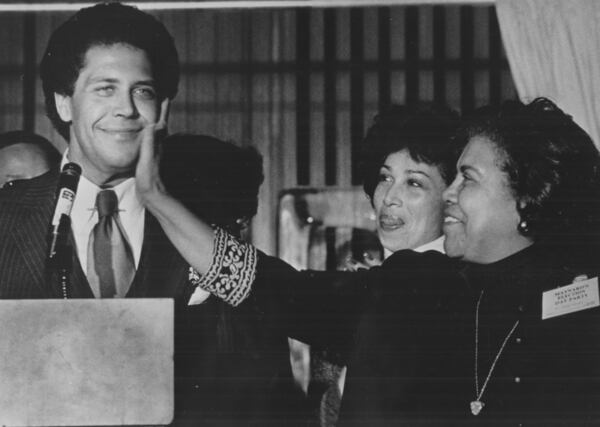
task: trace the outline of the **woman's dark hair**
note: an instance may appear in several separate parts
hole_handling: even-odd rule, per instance
[[[387,157],[391,154],[406,149],[413,160],[431,165],[437,166],[443,179],[449,184],[453,180],[456,162],[460,149],[452,142],[459,125],[459,115],[447,107],[433,106],[423,107],[415,113],[410,114],[404,106],[394,106],[376,116],[364,139],[361,167],[363,178],[363,189],[371,200],[376,187],[379,181],[379,172]]]
[[[114,2],[100,4],[80,10],[55,30],[51,36],[40,65],[40,71],[47,113],[56,130],[67,140],[69,139],[69,124],[62,121],[57,112],[53,93],[71,96],[80,71],[83,67],[86,53],[93,46],[109,46],[121,43],[133,46],[145,52],[151,65],[159,97],[172,99],[176,96],[179,79],[179,60],[173,39],[162,23],[152,16],[133,7]]]
[[[259,188],[263,181],[262,157],[254,147],[240,147],[213,137],[204,135],[174,134],[165,139],[162,146],[161,176],[168,192],[178,199],[191,211],[209,223],[217,225],[237,234],[257,212]]]
[[[503,160],[500,166],[507,176],[510,188],[517,202],[517,209],[526,226],[519,229],[521,233],[530,237],[537,242],[556,245],[568,250],[585,247],[587,243],[596,244],[600,238],[600,192],[599,188],[600,156],[589,135],[549,99],[538,98],[529,104],[513,101],[507,102],[496,108],[488,107],[478,110],[459,133],[459,138],[466,142],[475,136],[482,136],[494,143]]]

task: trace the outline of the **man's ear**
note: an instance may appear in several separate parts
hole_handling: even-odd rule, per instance
[[[54,93],[54,97],[55,101],[56,109],[61,120],[67,123],[72,122],[71,96],[63,95],[58,93]]]

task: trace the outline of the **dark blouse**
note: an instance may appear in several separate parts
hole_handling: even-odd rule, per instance
[[[487,265],[468,264],[461,270],[467,285],[473,292],[472,313],[474,326],[477,301],[480,297],[478,339],[478,375],[480,388],[485,381],[492,364],[515,322],[519,322],[500,355],[481,399],[485,406],[479,415],[473,418],[483,424],[496,420],[518,425],[600,425],[600,309],[596,307],[542,320],[542,294],[546,291],[571,284],[578,273],[563,266],[558,255],[534,245],[498,262]],[[471,342],[474,378],[475,331],[473,326]],[[475,385],[472,377],[471,399],[475,400]]]
[[[252,290],[242,304],[250,303],[275,320],[280,332],[312,344],[327,345],[350,352],[349,367],[338,426],[451,425],[600,425],[600,309],[596,307],[544,320],[540,318],[542,292],[571,283],[578,273],[562,266],[560,255],[534,245],[498,262],[486,265],[462,264],[436,253],[417,254],[411,251],[399,251],[386,260],[381,267],[357,273],[321,272],[298,272],[278,259],[259,254],[256,264],[248,276],[253,278]],[[470,402],[476,399],[475,382],[475,320],[477,303],[480,298],[478,321],[478,376],[480,390],[486,381],[492,364],[497,360],[480,400],[485,404],[478,416],[471,414]],[[235,290],[235,283],[221,280],[221,284]],[[517,321],[517,325],[503,346],[504,341]]]

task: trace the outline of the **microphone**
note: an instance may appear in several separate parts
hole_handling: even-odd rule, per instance
[[[64,166],[60,175],[57,190],[57,199],[53,217],[50,226],[50,244],[48,253],[48,257],[51,261],[56,257],[57,249],[62,245],[66,245],[70,227],[70,215],[78,184],[81,173],[81,167],[75,163],[67,163]]]

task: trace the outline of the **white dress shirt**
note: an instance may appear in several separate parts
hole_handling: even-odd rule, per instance
[[[88,245],[91,231],[98,221],[98,215],[95,207],[96,197],[101,188],[90,181],[83,174],[80,178],[71,213],[71,225],[76,246],[77,253],[83,272],[87,274],[88,250]],[[145,209],[136,191],[135,180],[132,176],[112,188],[118,197],[119,214],[120,220],[133,253],[136,270],[139,264],[144,235]],[[61,167],[67,162],[68,149],[64,156]]]
[[[443,235],[438,238],[425,244],[411,250],[421,253],[431,250],[445,254],[444,245],[445,236]],[[384,248],[384,259],[388,259],[387,258],[394,253],[389,250]]]
[[[430,250],[438,252],[445,254],[444,246],[445,236],[443,235],[438,238],[430,242],[420,246],[414,249],[415,252],[419,252],[420,253],[425,252]]]

